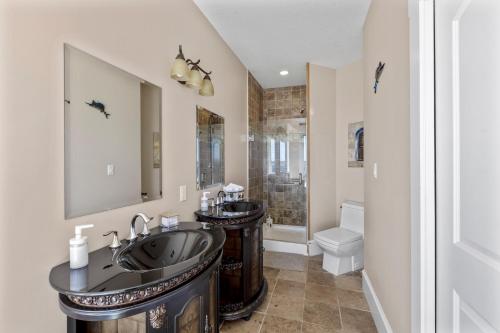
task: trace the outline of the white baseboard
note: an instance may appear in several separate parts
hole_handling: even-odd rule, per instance
[[[303,244],[288,242],[272,240],[268,240],[264,239],[263,241],[263,245],[266,251],[280,252],[289,253],[299,254],[307,256],[308,255],[307,246],[306,244]]]
[[[308,241],[308,250],[309,256],[313,256],[320,255],[323,253],[323,250],[320,248],[315,240],[312,240]]]
[[[363,280],[362,278],[363,291],[365,295],[376,326],[379,333],[391,333],[393,332],[389,322],[384,312],[381,304],[374,290],[370,280],[365,269],[364,271],[363,269],[362,274]]]

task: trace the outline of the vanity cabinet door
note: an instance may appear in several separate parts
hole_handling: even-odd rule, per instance
[[[243,292],[243,283],[244,275],[242,269],[244,267],[243,260],[243,250],[244,244],[242,235],[243,229],[233,229],[235,230],[226,229],[226,240],[223,251],[224,255],[222,263],[220,278],[221,291],[221,301],[220,303],[222,312],[229,312],[237,310],[238,308],[242,306]]]
[[[213,272],[209,282],[209,288],[208,292],[210,297],[207,297],[208,305],[206,320],[208,323],[208,333],[213,333],[218,332],[219,320],[219,269]]]
[[[217,268],[208,276],[203,280],[189,288],[187,292],[180,293],[161,303],[149,309],[144,313],[116,320],[100,321],[93,322],[76,320],[68,317],[68,333],[219,333],[218,322],[219,324],[218,311],[219,272]]]
[[[253,299],[259,292],[262,286],[263,277],[262,266],[262,225],[260,220],[253,226],[245,230],[245,244],[244,248],[245,252],[244,258],[245,258],[246,273],[245,286],[245,303],[253,301]]]

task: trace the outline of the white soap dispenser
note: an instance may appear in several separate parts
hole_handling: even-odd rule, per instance
[[[94,227],[93,223],[88,225],[79,225],[75,227],[75,237],[69,240],[70,250],[70,269],[76,269],[84,267],[88,265],[88,249],[87,236],[82,236],[82,229],[90,228]]]
[[[203,192],[203,195],[201,199],[201,211],[208,211],[208,199],[207,195],[211,193],[209,192]]]

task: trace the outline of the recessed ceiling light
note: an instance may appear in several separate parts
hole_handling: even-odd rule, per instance
[[[286,70],[282,70],[281,72],[280,70],[280,75],[283,76],[285,76],[289,74],[290,73]]]

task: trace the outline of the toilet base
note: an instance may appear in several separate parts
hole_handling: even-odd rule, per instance
[[[358,270],[363,268],[363,254],[361,253],[353,256],[341,257],[336,256],[329,253],[325,251],[323,255],[323,269],[337,276],[343,274]]]

